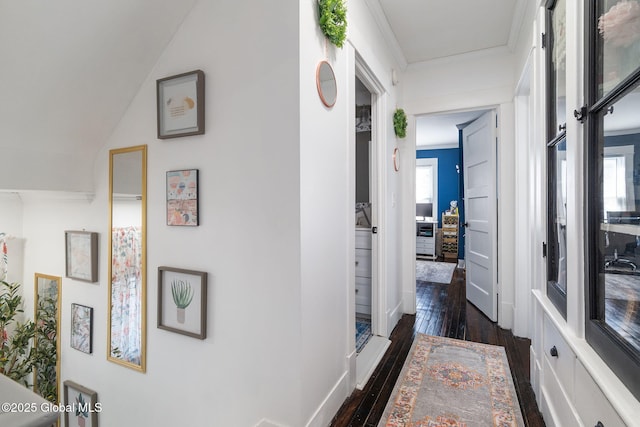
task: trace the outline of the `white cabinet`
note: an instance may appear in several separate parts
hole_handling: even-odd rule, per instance
[[[537,360],[532,360],[531,367],[532,383],[540,383],[540,408],[547,426],[568,427],[596,427],[599,422],[605,427],[630,427],[635,421],[630,414],[639,413],[640,403],[631,397],[622,384],[617,380],[612,372],[604,372],[607,368],[584,340],[571,332],[562,318],[545,295],[538,291],[533,291],[538,309],[535,316],[537,325],[532,342],[532,356]],[[596,379],[600,374],[606,378],[601,384],[605,384],[606,388],[601,387]],[[534,369],[540,365],[541,370]],[[622,406],[622,412],[618,412]]]
[[[422,221],[416,221],[416,255],[421,258],[429,258],[435,261],[436,257],[435,232],[437,223]]]
[[[371,280],[372,274],[371,237],[371,229],[356,229],[355,244],[355,277],[356,307],[356,313],[371,314]]]

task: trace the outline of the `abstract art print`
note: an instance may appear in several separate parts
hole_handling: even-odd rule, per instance
[[[167,217],[167,225],[174,226],[199,226],[198,197],[198,169],[191,169],[185,170],[168,171],[166,179]]]
[[[98,274],[97,268],[98,264],[98,233],[82,231],[65,231],[66,255],[66,277],[87,282],[96,282]]]
[[[201,339],[206,339],[206,322],[207,312],[206,308],[207,296],[207,273],[168,267],[158,267],[158,328],[163,329]]]
[[[88,354],[92,353],[92,326],[93,308],[78,304],[73,303],[71,311],[72,315],[71,324],[71,347]]]

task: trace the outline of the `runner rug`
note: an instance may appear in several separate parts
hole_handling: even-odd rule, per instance
[[[416,260],[416,280],[438,283],[450,284],[456,265],[455,263],[440,262],[436,262],[420,260]]]
[[[459,427],[486,426],[515,427],[524,425],[504,348],[495,346],[439,337],[417,334],[378,427]]]

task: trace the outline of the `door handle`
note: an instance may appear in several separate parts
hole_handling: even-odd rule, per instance
[[[462,227],[468,227],[468,222],[464,222],[466,223],[461,224]]]
[[[373,234],[377,234],[378,232],[377,226],[376,228],[375,226],[371,228],[371,233]]]

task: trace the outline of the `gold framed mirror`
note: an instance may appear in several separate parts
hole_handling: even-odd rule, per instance
[[[110,150],[109,165],[109,207],[110,211],[109,264],[109,294],[110,302],[108,312],[107,360],[145,373],[146,365],[146,186],[147,145]]]
[[[59,331],[61,307],[61,277],[35,273],[34,278],[34,321],[35,325],[34,346],[35,355],[33,377],[34,391],[45,399],[56,404],[60,401],[59,396],[60,360],[60,335]]]

